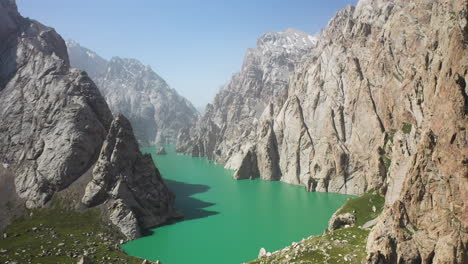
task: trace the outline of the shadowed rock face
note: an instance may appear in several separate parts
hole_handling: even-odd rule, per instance
[[[386,196],[386,208],[369,237],[368,248],[370,263],[463,263],[467,261],[467,160],[467,87],[468,57],[466,47],[468,41],[467,2],[462,0],[411,1],[395,0],[361,0],[356,7],[348,7],[340,11],[317,37],[318,41],[308,54],[306,60],[297,64],[285,91],[271,97],[268,104],[257,93],[265,88],[263,81],[273,76],[272,72],[260,71],[242,71],[236,78],[247,81],[221,91],[196,127],[180,135],[179,149],[214,159],[235,170],[235,178],[249,178],[258,171],[259,177],[303,185],[310,191],[321,191],[360,194],[369,189],[380,189]],[[241,101],[234,96],[239,90],[246,90]],[[252,111],[244,105],[257,105],[260,110]]]
[[[182,97],[148,66],[143,65],[139,60],[115,57],[107,61],[94,52],[73,41],[67,41],[67,46],[72,66],[86,71],[95,82],[106,100],[113,114],[124,114],[131,122],[137,138],[142,144],[175,142],[179,130],[189,128],[198,118],[198,112],[189,101]]]
[[[28,208],[43,207],[55,193],[66,189],[97,162],[95,175],[103,174],[114,183],[122,174],[127,172],[125,185],[138,190],[135,186],[156,187],[152,192],[146,191],[145,196],[139,195],[130,196],[120,195],[116,196],[122,205],[136,216],[132,228],[136,230],[140,227],[159,224],[171,215],[173,197],[167,189],[149,157],[142,155],[139,151],[130,125],[121,116],[112,122],[113,117],[106,103],[93,82],[86,74],[70,67],[65,43],[55,31],[35,21],[23,18],[18,12],[15,2],[2,0],[0,6],[0,121],[0,162],[9,175],[13,175],[15,192]],[[132,148],[131,164],[127,161],[119,165],[103,166],[102,156],[107,150],[101,148],[106,139],[121,138],[117,131],[125,131],[126,144],[112,146],[112,152],[115,157],[131,154],[121,152]],[[109,196],[89,205],[98,205],[114,198]],[[137,236],[138,232],[126,235],[130,238]],[[137,201],[141,207],[132,207]],[[110,216],[116,211],[111,208]],[[119,221],[112,221],[119,226]],[[133,211],[138,208],[138,212]]]
[[[162,224],[175,213],[173,209],[174,195],[166,187],[158,170],[155,166],[149,154],[141,155],[129,121],[124,116],[120,115],[113,121],[97,162],[94,168],[92,181],[88,184],[82,201],[85,205],[92,206],[98,205],[108,201],[108,207],[111,212],[111,221],[120,228],[125,235],[130,238],[137,238],[140,234],[140,230],[134,228],[147,228]]]

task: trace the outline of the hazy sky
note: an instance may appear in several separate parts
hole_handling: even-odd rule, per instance
[[[113,56],[135,58],[150,66],[175,89],[181,94],[193,102],[196,107],[210,102],[218,89],[229,80],[232,74],[240,70],[246,48],[254,47],[257,39],[265,33],[271,31],[281,31],[291,27],[313,34],[321,30],[338,10],[350,4],[356,5],[356,0],[164,0],[16,0],[20,11],[25,16],[33,18],[56,29],[65,39],[72,39],[93,50],[108,60]]]

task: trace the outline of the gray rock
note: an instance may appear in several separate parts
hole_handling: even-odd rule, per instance
[[[329,222],[328,229],[330,231],[331,231],[344,227],[349,226],[353,226],[356,221],[356,217],[353,214],[349,213],[344,213],[346,214],[333,215]]]
[[[261,248],[258,255],[258,258],[262,258],[262,257],[266,256],[267,252],[265,248]]]
[[[15,6],[2,0],[0,4],[1,20],[15,21],[16,25],[15,31],[0,35],[0,49],[4,51],[0,65],[0,132],[0,161],[11,165],[9,169],[15,174],[15,184],[18,195],[26,200],[26,205],[30,208],[42,206],[49,200],[54,192],[65,188],[78,178],[94,163],[113,117],[104,100],[88,76],[78,71],[70,69],[65,43],[55,31],[36,22],[22,17],[18,13]],[[11,22],[1,22],[0,32],[6,32],[5,26]]]
[[[362,228],[365,229],[373,227],[378,222],[378,218],[374,218],[376,219],[373,219],[369,221],[362,225]]]
[[[236,170],[235,177],[239,179],[262,177],[262,179],[275,180],[281,179],[279,148],[274,129],[274,118],[281,109],[281,105],[286,97],[289,85],[289,79],[297,68],[304,57],[316,45],[316,38],[294,29],[289,29],[283,32],[277,32],[267,33],[258,40],[255,48],[247,51],[241,71],[233,76],[231,80],[216,96],[214,102],[206,107],[204,115],[193,129],[181,131],[178,138],[177,150],[189,153],[194,156],[205,156],[220,163],[225,164],[226,168]]]
[[[78,264],[92,264],[92,263],[87,256],[82,256],[77,263]]]
[[[128,232],[161,224],[172,215],[174,196],[166,187],[150,156],[141,154],[129,122],[122,116],[118,116],[114,121],[110,110],[93,81],[84,73],[70,67],[66,46],[62,38],[53,30],[33,20],[24,18],[18,13],[15,1],[0,1],[0,48],[2,55],[0,62],[0,162],[9,166],[1,166],[0,182],[9,186],[2,185],[2,202],[0,206],[3,212],[3,201],[7,201],[12,197],[3,197],[17,195],[29,209],[44,206],[54,194],[68,190],[78,179],[87,182],[86,172],[94,167],[92,181],[88,183],[83,200],[88,206],[100,206],[111,221],[131,238],[138,236],[138,231]],[[14,183],[5,178],[3,170],[8,170],[6,174],[13,174]]]
[[[157,152],[156,154],[159,155],[166,155],[167,153],[164,147],[160,147]]]
[[[198,112],[189,101],[182,97],[148,66],[143,65],[139,60],[115,57],[107,61],[94,52],[73,41],[66,41],[72,66],[86,71],[96,83],[114,115],[119,114],[125,115],[131,121],[137,139],[143,144],[166,143],[175,142],[180,129],[189,128],[198,118]]]
[[[468,6],[464,0],[405,1],[401,0],[361,0],[356,7],[350,6],[338,12],[317,37],[317,44],[312,48],[304,61],[297,64],[284,94],[270,97],[271,105],[266,108],[257,86],[267,90],[274,85],[260,81],[273,77],[273,72],[258,71],[261,78],[255,78],[255,71],[241,71],[244,82],[239,86],[250,92],[243,94],[242,103],[236,96],[242,90],[232,85],[221,91],[198,125],[189,132],[192,148],[187,151],[214,159],[232,169],[246,168],[245,161],[252,160],[245,153],[256,148],[257,166],[269,169],[271,159],[259,160],[266,150],[259,150],[259,141],[264,137],[267,122],[273,123],[273,139],[266,145],[277,150],[280,170],[275,176],[285,182],[303,185],[310,191],[360,194],[372,189],[385,193],[386,205],[369,236],[367,246],[367,263],[464,263],[468,258],[465,247],[468,242],[467,219],[462,208],[466,208],[466,151],[468,143],[466,134],[468,54],[466,50],[468,37]],[[248,104],[257,104],[261,110],[252,110]],[[258,118],[257,113],[264,111]]]
[[[147,228],[159,225],[175,215],[175,211],[173,207],[174,196],[165,185],[158,170],[154,165],[150,155],[141,153],[136,140],[133,134],[131,124],[123,115],[119,115],[112,123],[107,137],[93,171],[93,179],[87,186],[82,200],[83,204],[91,207],[106,203],[110,212],[110,219],[129,240],[141,236],[140,228]]]

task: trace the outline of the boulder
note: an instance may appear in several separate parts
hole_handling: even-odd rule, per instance
[[[349,226],[353,226],[356,221],[355,215],[354,215],[350,213],[344,213],[346,214],[333,215],[329,222],[328,229],[330,231],[332,231],[340,228]]]
[[[166,155],[167,153],[164,147],[160,147],[157,152],[156,154],[159,155]]]

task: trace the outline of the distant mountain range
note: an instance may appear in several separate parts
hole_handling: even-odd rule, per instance
[[[188,128],[198,119],[199,113],[189,101],[181,96],[173,89],[157,74],[148,66],[143,65],[139,60],[113,57],[109,62],[91,50],[81,46],[76,42],[71,40],[66,42],[71,65],[87,72],[97,85],[113,113],[116,114],[120,113],[128,117],[134,129],[136,136],[140,143],[146,144],[174,142],[180,129]]]

